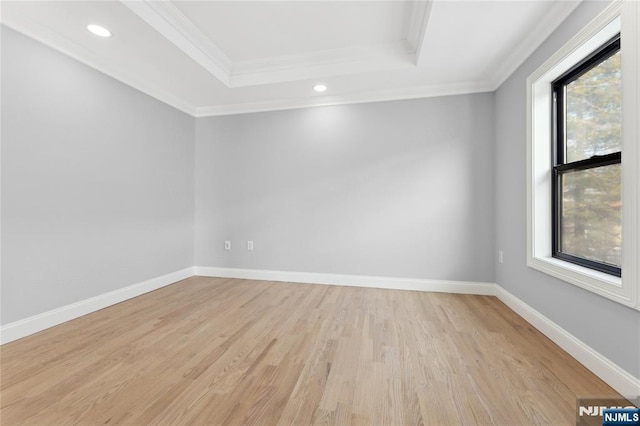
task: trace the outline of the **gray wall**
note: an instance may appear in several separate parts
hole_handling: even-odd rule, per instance
[[[534,308],[635,376],[640,378],[640,313],[568,283],[560,281],[526,266],[526,78],[603,9],[606,3],[596,2],[584,2],[566,21],[499,89],[495,94],[496,120],[496,246],[504,251],[504,264],[496,264],[496,279],[497,283]]]
[[[207,266],[489,282],[494,282],[494,189],[493,94],[479,94],[405,101],[338,106],[198,119],[196,125],[196,265]],[[223,240],[233,240],[233,250],[224,251]],[[246,240],[255,241],[255,251],[246,251]]]
[[[2,325],[11,322],[193,265],[194,119],[174,109],[37,42],[2,27],[2,92],[2,161],[1,166],[2,224]]]

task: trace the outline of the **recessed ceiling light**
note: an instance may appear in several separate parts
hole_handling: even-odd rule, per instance
[[[111,32],[107,29],[101,26],[93,24],[91,24],[87,26],[88,30],[95,35],[106,38],[111,36]]]
[[[313,86],[313,90],[317,92],[324,92],[327,90],[327,86],[324,84],[317,84]]]

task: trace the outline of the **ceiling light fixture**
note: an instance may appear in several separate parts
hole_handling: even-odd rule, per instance
[[[87,26],[88,30],[95,35],[101,37],[106,38],[111,36],[111,32],[107,29],[101,26],[93,24],[91,24]]]
[[[313,90],[317,92],[324,92],[327,90],[327,86],[324,84],[317,84],[313,86]]]

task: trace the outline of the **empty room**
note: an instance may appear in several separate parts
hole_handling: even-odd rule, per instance
[[[130,425],[640,425],[640,2],[592,0],[185,1],[181,0],[84,1],[1,1],[0,6],[0,424],[5,425],[125,424]]]

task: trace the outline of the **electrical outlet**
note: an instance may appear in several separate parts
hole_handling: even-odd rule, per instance
[[[504,260],[504,255],[502,250],[499,250],[498,253],[498,263],[502,264]]]
[[[254,249],[254,245],[253,241],[247,241],[247,250],[252,251]]]
[[[224,242],[224,246],[225,250],[231,250],[231,241],[228,240]]]

